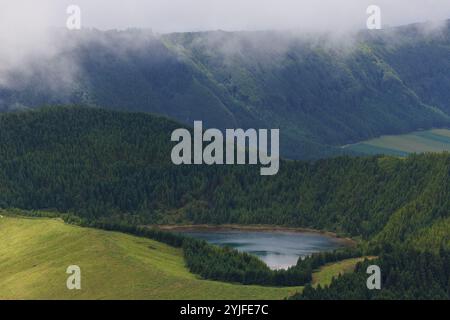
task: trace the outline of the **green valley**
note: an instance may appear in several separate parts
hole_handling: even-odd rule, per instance
[[[143,303],[147,312],[165,311],[165,318],[197,316],[276,317],[290,306],[300,315],[305,304],[286,300],[450,300],[450,0],[432,6],[409,0],[387,1],[381,7],[354,0],[316,5],[311,0],[253,3],[199,0],[189,6],[186,1],[113,4],[83,0],[65,9],[63,4],[11,4],[0,8],[0,257],[0,300],[184,300]],[[126,315],[132,310],[117,303],[113,305]],[[253,300],[248,305],[227,300]]]

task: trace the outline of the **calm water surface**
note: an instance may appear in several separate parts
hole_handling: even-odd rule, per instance
[[[288,267],[296,264],[299,257],[310,255],[313,253],[332,250],[342,246],[338,240],[324,235],[309,233],[287,232],[280,232],[232,231],[222,231],[197,230],[193,231],[182,231],[181,233],[200,239],[205,240],[210,243],[221,246],[228,246],[243,252],[251,253],[257,256],[267,264],[272,269],[288,268]]]

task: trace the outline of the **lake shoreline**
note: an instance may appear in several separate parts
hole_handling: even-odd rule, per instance
[[[185,232],[194,231],[209,231],[213,232],[236,231],[263,232],[271,232],[292,233],[317,234],[331,238],[346,247],[354,247],[357,243],[354,239],[347,237],[342,237],[332,232],[307,228],[293,227],[286,227],[271,225],[250,225],[230,224],[216,225],[200,224],[196,225],[188,224],[177,224],[173,225],[153,225],[151,226],[166,231],[181,231]]]

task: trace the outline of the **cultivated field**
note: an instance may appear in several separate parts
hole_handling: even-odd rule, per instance
[[[396,135],[384,136],[374,139],[343,147],[345,149],[352,150],[364,154],[382,154],[398,156],[405,156],[411,153],[436,152],[450,151],[450,130],[444,129],[432,129],[434,130],[420,131],[402,135]]]

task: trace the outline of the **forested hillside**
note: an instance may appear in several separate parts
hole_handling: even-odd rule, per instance
[[[11,75],[13,83],[0,88],[0,110],[7,110],[37,107],[47,104],[77,104],[162,114],[189,125],[195,120],[203,120],[206,126],[222,128],[248,127],[261,128],[280,128],[282,155],[288,158],[313,159],[346,152],[337,146],[372,138],[382,134],[395,134],[425,128],[450,126],[449,114],[450,56],[450,25],[439,31],[423,32],[421,24],[383,31],[363,32],[354,37],[338,39],[327,35],[301,36],[292,32],[213,32],[155,35],[148,31],[132,30],[120,32],[88,30],[79,33],[63,34],[64,42],[74,43],[53,60],[36,62],[26,74],[18,71]],[[73,71],[68,76],[58,74],[60,64]],[[62,76],[65,81],[55,81]]]
[[[265,177],[259,175],[259,166],[174,166],[170,160],[171,143],[170,138],[171,131],[180,125],[169,120],[145,114],[119,112],[85,108],[47,108],[38,111],[9,113],[0,115],[0,207],[14,207],[26,209],[54,209],[60,212],[71,212],[82,218],[98,221],[138,223],[211,223],[274,224],[324,229],[379,242],[407,242],[421,249],[450,244],[448,233],[450,206],[450,154],[427,154],[405,158],[375,157],[359,158],[343,157],[313,162],[282,161],[278,175]]]
[[[330,300],[367,299],[385,299],[389,300],[400,299],[448,300],[450,296],[450,251],[443,249],[437,252],[426,252],[403,248],[390,249],[386,248],[380,258],[374,261],[366,261],[358,265],[354,273],[346,274],[335,279],[329,287],[323,287],[314,288],[307,286],[302,294],[294,295],[294,299]],[[381,267],[381,290],[368,290],[366,285],[367,275],[366,271],[368,266],[375,264]]]

